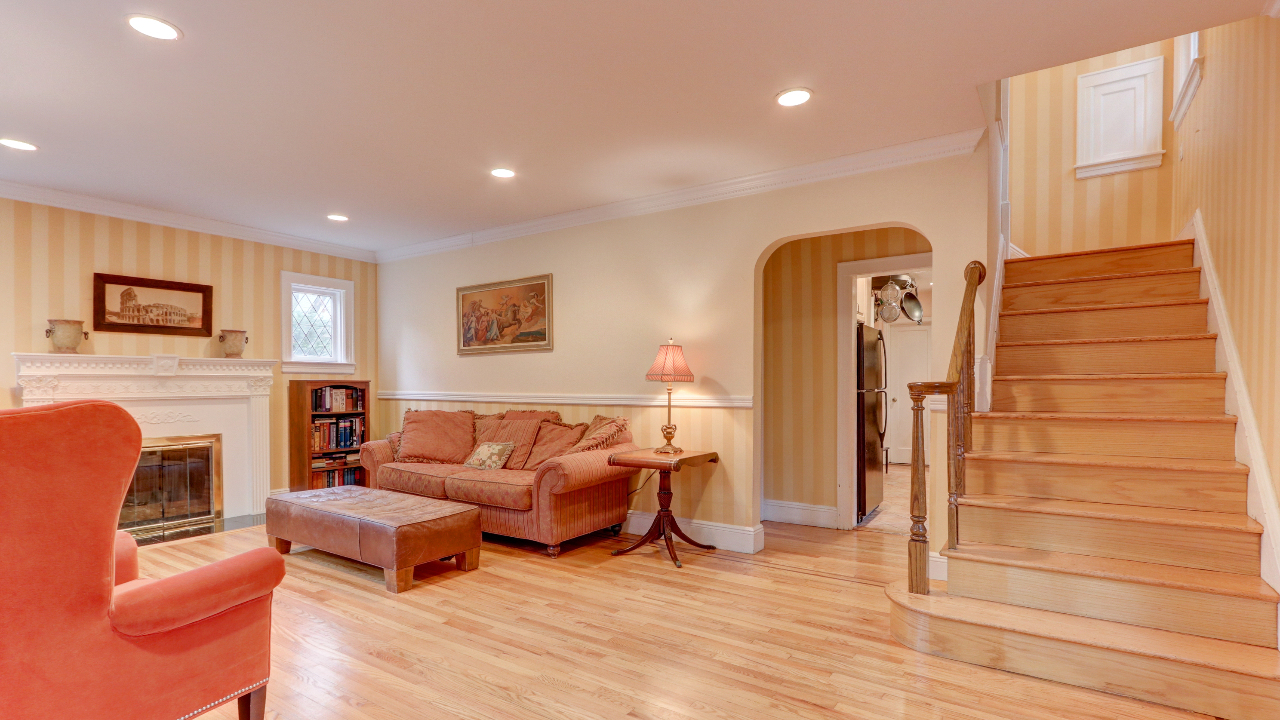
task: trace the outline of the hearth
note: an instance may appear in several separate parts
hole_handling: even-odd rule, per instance
[[[156,542],[212,532],[223,516],[222,499],[221,434],[144,439],[140,458],[121,510],[118,528],[128,531],[141,543]]]

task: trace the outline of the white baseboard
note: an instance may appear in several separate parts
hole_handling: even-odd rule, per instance
[[[930,552],[929,557],[929,576],[930,580],[943,581],[947,581],[948,577],[948,571],[947,558],[935,552]]]
[[[759,553],[764,547],[764,527],[758,524],[754,528],[685,518],[677,518],[677,522],[684,531],[697,542],[715,545],[718,549],[747,554]],[[642,535],[651,527],[655,513],[631,510],[622,530],[627,534]]]
[[[1235,448],[1236,459],[1250,468],[1248,479],[1247,513],[1264,527],[1261,546],[1261,577],[1274,588],[1280,588],[1280,508],[1262,442],[1262,438],[1247,386],[1244,381],[1243,366],[1226,309],[1220,283],[1209,247],[1201,213],[1197,210],[1193,219],[1195,243],[1195,262],[1201,269],[1201,296],[1209,298],[1208,331],[1218,335],[1215,352],[1217,370],[1227,372],[1226,393],[1226,413],[1237,417]]]
[[[1010,242],[1008,245],[1008,258],[1021,258],[1030,257],[1030,254]]]
[[[762,520],[826,528],[837,528],[838,510],[836,506],[824,506],[812,505],[794,502],[767,499],[762,502]]]

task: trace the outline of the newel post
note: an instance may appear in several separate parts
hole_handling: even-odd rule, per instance
[[[908,549],[908,592],[919,594],[929,594],[929,577],[928,568],[929,546],[926,523],[927,519],[926,442],[924,427],[924,406],[925,390],[910,384],[909,389],[912,406],[912,418],[913,430],[910,497],[911,533]]]

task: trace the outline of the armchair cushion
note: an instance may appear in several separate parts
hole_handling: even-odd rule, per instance
[[[117,531],[115,538],[115,573],[114,582],[117,586],[130,581],[136,580],[138,576],[137,543],[130,533],[123,531]]]
[[[249,601],[270,595],[285,575],[284,561],[277,551],[269,548],[259,548],[234,557],[160,580],[132,580],[116,588],[110,612],[112,627],[121,634],[136,637],[166,632],[206,619]]]

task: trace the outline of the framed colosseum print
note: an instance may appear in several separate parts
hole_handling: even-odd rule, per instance
[[[121,332],[212,337],[213,286],[207,285],[95,273],[94,286],[93,329],[100,332]]]

